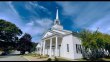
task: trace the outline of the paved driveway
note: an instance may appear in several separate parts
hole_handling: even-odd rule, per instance
[[[11,55],[1,56],[0,57],[0,61],[29,61],[19,55],[17,54],[9,54]]]

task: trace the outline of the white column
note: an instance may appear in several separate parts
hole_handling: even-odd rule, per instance
[[[36,49],[36,53],[38,53],[37,48]]]
[[[58,52],[57,54],[58,50],[57,52],[58,48],[58,37],[56,37],[56,41],[55,44],[56,42],[55,51],[55,56],[58,56]]]
[[[40,56],[42,53],[42,43],[41,41],[40,48]]]
[[[48,54],[48,46],[47,48],[47,56]]]
[[[53,56],[52,55],[52,37],[50,40],[50,52],[49,57]]]
[[[45,55],[45,39],[43,42],[43,55]]]

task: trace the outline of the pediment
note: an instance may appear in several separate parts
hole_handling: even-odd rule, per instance
[[[51,31],[45,32],[43,38],[45,38],[56,34],[61,35],[63,35],[59,32],[56,32],[52,30]]]
[[[43,38],[53,35],[53,33],[52,33],[48,31],[49,32],[44,33],[44,34]]]
[[[70,32],[62,30],[61,31],[59,30],[50,30],[46,32],[45,31],[43,38],[44,38],[54,35],[65,35],[69,33],[70,33]]]
[[[63,30],[53,30],[54,32],[59,33],[65,35],[69,33],[71,33],[71,31]]]

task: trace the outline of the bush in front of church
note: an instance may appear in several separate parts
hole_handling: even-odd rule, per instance
[[[52,61],[51,57],[50,59],[49,57],[47,61]]]

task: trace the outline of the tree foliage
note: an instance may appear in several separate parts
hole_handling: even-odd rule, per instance
[[[32,42],[32,45],[31,52],[36,51],[36,47],[38,44],[39,43]]]
[[[22,31],[14,24],[5,20],[0,19],[0,48],[4,51],[8,51],[9,49],[13,49],[11,48],[15,46],[14,42],[18,40],[18,35],[19,37],[22,33]]]
[[[32,38],[30,34],[26,33],[19,39],[18,46],[17,50],[22,52],[21,53],[21,54],[25,54],[25,53],[27,50],[30,54],[31,50],[32,46],[33,48],[33,43],[31,41]]]
[[[93,32],[92,32],[88,30],[84,30],[80,32],[80,36],[82,41],[83,48],[84,50],[83,51],[85,52],[84,57],[91,59],[94,59],[92,60],[103,57],[110,55],[110,39],[110,35],[102,33],[97,30]],[[108,51],[109,53],[108,55],[104,53]]]

